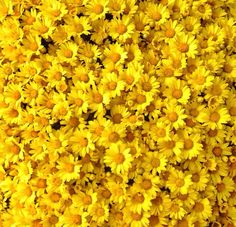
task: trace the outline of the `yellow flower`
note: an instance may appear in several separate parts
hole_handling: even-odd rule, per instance
[[[185,124],[184,120],[187,116],[188,115],[184,114],[184,110],[181,105],[176,105],[172,102],[168,104],[167,105],[165,111],[164,109],[165,115],[163,118],[167,123],[168,124],[172,127],[176,129],[182,128]]]
[[[58,175],[63,181],[68,181],[66,182],[77,179],[79,175],[81,166],[79,164],[77,160],[71,155],[64,157],[60,157],[57,161]]]
[[[154,175],[158,173],[160,174],[162,171],[166,170],[167,160],[167,159],[163,153],[153,152],[149,152],[145,154],[144,161],[142,164],[142,165],[146,171],[152,171],[150,172]]]
[[[218,203],[222,204],[225,200],[226,202],[230,196],[230,194],[235,188],[235,184],[231,178],[227,176],[225,177],[221,180],[216,182],[217,197]]]
[[[112,144],[111,143],[110,148],[107,149],[105,153],[104,159],[104,163],[109,166],[111,167],[112,172],[116,173],[117,174],[126,174],[128,170],[131,166],[133,159],[130,153],[130,150],[125,144],[121,143],[116,144],[118,145]]]
[[[212,212],[210,202],[207,198],[205,198],[195,202],[194,206],[192,208],[192,214],[193,214],[201,220],[205,220],[210,217],[211,217]]]
[[[175,193],[179,192],[183,194],[187,194],[189,188],[192,184],[191,177],[191,175],[185,175],[182,171],[174,170],[172,167],[170,174],[170,175],[167,181],[167,186],[171,191],[171,192]]]
[[[161,4],[157,4],[150,2],[152,3],[147,4],[147,6],[146,10],[147,14],[152,21],[151,25],[153,25],[155,26],[164,24],[166,21],[170,16],[169,9]]]
[[[197,48],[198,43],[194,36],[189,34],[187,35],[183,33],[178,34],[180,35],[175,36],[177,37],[172,41],[171,39],[171,44],[170,42],[171,47],[175,49],[180,54],[186,55],[188,57],[195,58],[198,53]]]
[[[212,85],[214,77],[211,75],[210,71],[205,68],[204,66],[200,66],[191,74],[187,76],[187,78],[189,81],[189,82],[193,88],[197,90],[195,91],[202,91],[206,88]]]
[[[104,201],[100,201],[96,203],[95,203],[90,207],[89,207],[88,211],[90,215],[91,213],[91,220],[95,222],[95,223],[100,225],[104,223],[104,222],[108,220],[109,212],[108,204],[107,203],[106,205]]]
[[[108,11],[108,5],[109,1],[105,0],[91,0],[93,1],[89,1],[86,5],[86,9],[85,11],[86,15],[88,15],[91,20],[103,19]]]
[[[174,99],[178,102],[182,104],[187,104],[187,103],[189,99],[191,94],[190,89],[184,82],[184,81],[174,78],[171,77],[171,78],[166,79],[165,81],[168,88],[167,90],[166,88],[164,92],[163,92],[168,99]]]
[[[124,42],[128,39],[131,38],[134,31],[135,26],[134,25],[130,19],[130,18],[124,15],[121,19],[116,18],[111,21],[108,25],[109,27],[108,26],[109,33],[114,40],[119,40],[119,42]]]
[[[62,44],[58,50],[57,52],[58,58],[62,61],[67,62],[73,65],[75,64],[77,57],[78,46],[73,42],[69,41],[67,42]]]
[[[222,106],[220,106],[216,108],[212,107],[210,107],[201,112],[197,118],[198,121],[204,124],[202,125],[205,126],[206,126],[213,130],[216,129],[222,129],[224,124],[225,124],[230,120],[230,116],[226,108]]]

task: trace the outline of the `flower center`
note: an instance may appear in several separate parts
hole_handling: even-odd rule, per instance
[[[193,148],[193,141],[190,139],[185,139],[184,142],[184,149],[188,150],[192,148]]]
[[[200,178],[199,174],[198,173],[194,173],[192,176],[192,181],[195,182],[199,182]]]
[[[233,69],[233,68],[230,64],[226,63],[223,68],[224,72],[229,73],[231,73]]]
[[[137,221],[141,220],[142,216],[142,214],[134,213],[132,211],[132,215],[131,215],[133,219]]]
[[[173,38],[175,34],[175,30],[171,28],[167,29],[165,32],[165,36],[168,38]]]
[[[101,207],[100,207],[96,209],[96,215],[100,217],[104,215],[105,213],[103,208]]]
[[[59,218],[57,216],[53,215],[49,218],[49,223],[53,225],[54,225],[58,222]]]
[[[112,118],[113,123],[117,124],[121,123],[122,117],[123,116],[119,113],[117,113],[113,115]]]
[[[122,164],[125,160],[125,158],[123,154],[119,153],[117,154],[116,154],[115,158],[115,162],[118,164]]]
[[[185,43],[180,43],[178,46],[178,50],[183,53],[185,53],[189,51],[189,45]]]
[[[175,146],[175,141],[171,140],[166,142],[166,147],[169,149],[173,149]]]
[[[157,21],[159,21],[162,17],[162,16],[159,12],[155,12],[152,14],[152,18]]]
[[[143,90],[147,92],[151,91],[152,87],[151,83],[149,82],[144,82],[142,85]]]
[[[202,203],[198,202],[196,202],[193,208],[194,210],[194,211],[198,212],[202,212],[204,209],[204,207]]]
[[[229,109],[229,114],[232,116],[236,116],[236,106],[234,106]]]
[[[92,202],[92,197],[89,195],[85,195],[83,199],[83,203],[86,205],[90,205]]]
[[[164,76],[169,77],[174,75],[174,70],[170,68],[168,68],[164,69],[164,73],[163,71],[164,75]]]
[[[184,186],[185,181],[183,180],[185,179],[179,178],[176,180],[176,186],[180,188],[183,186]]]
[[[149,219],[149,226],[151,227],[155,227],[159,222],[159,217],[154,215],[151,215]]]
[[[151,161],[151,166],[152,164],[153,168],[156,168],[160,166],[160,160],[157,158],[153,158]]]
[[[79,33],[83,32],[84,30],[84,28],[82,24],[78,23],[76,26],[76,32]]]
[[[107,85],[109,90],[115,90],[117,86],[117,82],[113,81],[112,81],[107,84],[109,85]]]
[[[120,136],[119,135],[117,132],[113,132],[111,133],[110,133],[109,137],[108,137],[110,142],[113,142],[114,143],[118,141]]]
[[[69,125],[72,127],[77,127],[79,124],[80,123],[78,118],[76,117],[71,117],[69,121]]]
[[[214,147],[212,151],[215,156],[217,157],[221,156],[222,152],[222,151],[221,147]]]
[[[79,215],[73,215],[73,223],[79,225],[82,223],[81,216]]]
[[[176,227],[188,227],[189,225],[187,220],[183,219],[181,221],[180,219],[177,223]]]
[[[224,183],[218,183],[216,188],[217,188],[218,193],[219,192],[223,192],[224,191],[226,187]]]
[[[71,58],[73,55],[73,51],[69,49],[66,49],[64,52],[64,56],[67,58]]]
[[[81,107],[83,103],[83,100],[79,98],[76,98],[74,101],[76,106]]]
[[[47,184],[46,186],[46,179],[45,179],[39,178],[41,179],[38,179],[37,183],[37,187],[40,188],[46,188]]]
[[[19,154],[20,150],[20,147],[19,146],[15,144],[16,145],[11,146],[10,151],[15,154]]]
[[[119,24],[117,27],[117,31],[120,35],[124,34],[127,30],[127,29],[126,25],[122,24]]]
[[[18,117],[19,113],[16,109],[12,109],[9,114],[9,116],[13,118]]]
[[[218,122],[220,119],[220,114],[216,112],[214,112],[210,114],[210,121],[214,122]]]
[[[102,13],[104,9],[103,5],[100,4],[96,4],[93,9],[94,13],[98,15]]]
[[[103,100],[103,96],[99,93],[97,92],[93,94],[94,102],[98,104],[102,102]]]
[[[59,202],[59,201],[61,197],[61,195],[59,193],[53,192],[50,197],[51,201],[55,203]]]
[[[145,179],[144,181],[143,179],[142,185],[143,189],[147,190],[151,188],[152,188],[152,184],[151,180],[147,179]]]
[[[118,53],[114,53],[110,55],[110,59],[111,59],[113,63],[117,63],[121,58],[121,55]]]
[[[140,193],[136,193],[133,197],[133,199],[132,197],[133,202],[139,203],[143,203],[144,201],[144,196],[141,194]]]
[[[179,89],[174,89],[172,93],[172,96],[177,99],[181,98],[183,94],[181,90]]]
[[[136,102],[139,104],[145,103],[146,101],[146,96],[141,94],[137,94],[136,98]]]
[[[79,140],[79,144],[83,147],[87,147],[88,143],[88,139],[84,137],[81,137]]]
[[[176,122],[178,120],[178,116],[176,112],[172,112],[168,114],[168,119],[172,122]]]

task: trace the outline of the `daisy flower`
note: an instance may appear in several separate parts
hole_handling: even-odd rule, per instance
[[[126,5],[125,4],[125,0],[117,0],[119,1],[114,0],[110,0],[108,4],[109,10],[114,17],[120,17],[118,16],[123,15]]]
[[[35,33],[35,34],[40,35],[44,38],[47,39],[51,36],[56,28],[55,25],[54,21],[48,17],[44,16],[41,13],[40,16],[35,18],[35,21],[33,22],[33,26],[32,28]]]
[[[170,218],[180,220],[184,217],[187,212],[186,211],[183,206],[183,203],[178,202],[180,201],[177,202],[176,200],[172,200],[171,203],[171,205],[169,210],[170,216],[169,214]]]
[[[204,124],[203,125],[203,126],[207,126],[211,129],[213,130],[216,129],[222,129],[224,124],[226,124],[230,119],[230,114],[229,116],[228,111],[225,107],[221,106],[217,106],[219,107],[211,107],[207,108],[201,112],[197,118],[198,121]]]
[[[63,226],[68,227],[70,226],[75,227],[79,225],[79,226],[83,227],[87,227],[88,225],[87,218],[86,220],[88,213],[86,212],[80,211],[78,215],[78,208],[76,207],[68,207],[70,208],[66,209],[62,216],[60,218],[60,222]]]
[[[225,62],[222,69],[223,69],[222,75],[227,78],[231,80],[235,78],[236,68],[235,63],[236,65],[236,58],[233,54],[232,56],[226,56],[225,58]]]
[[[207,101],[208,99],[210,104],[212,101],[215,105],[215,103],[221,104],[219,103],[224,103],[224,100],[228,98],[229,92],[228,88],[228,84],[223,80],[219,77],[216,77],[213,84],[209,87],[207,88],[205,97],[204,97]]]
[[[142,175],[144,176],[139,176],[136,178],[135,185],[137,184],[137,185],[140,189],[140,191],[146,194],[151,198],[154,198],[156,196],[156,192],[159,190],[158,186],[160,182],[159,178],[160,177],[151,175],[147,172],[146,172]]]
[[[193,2],[192,9],[193,15],[197,18],[201,18],[205,20],[210,19],[212,15],[212,9],[211,5],[207,3],[207,0],[202,0],[204,1],[197,1]]]
[[[78,37],[78,36],[83,34],[85,35],[89,35],[92,28],[90,23],[89,18],[85,17],[80,17],[80,18],[76,16],[72,17],[71,17],[68,15],[63,17],[66,23],[65,27],[65,31],[67,31],[69,35],[69,37]]]
[[[183,33],[179,33],[174,40],[170,42],[171,47],[177,51],[181,54],[185,55],[188,57],[195,58],[198,53],[197,48],[198,43],[193,35],[187,35]]]
[[[171,161],[169,162],[173,163],[176,161],[180,161],[182,157],[182,150],[184,145],[183,141],[180,140],[181,136],[180,138],[177,134],[173,135],[170,135],[170,138],[166,140],[163,140],[159,142],[158,147],[162,153],[166,155],[167,158],[171,158]]]
[[[123,212],[124,214],[124,220],[126,220],[126,224],[127,222],[130,226],[131,227],[145,227],[149,226],[149,221],[148,219],[150,216],[149,212],[141,212],[140,214],[136,212],[131,211],[128,207],[125,207]]]
[[[196,34],[200,31],[201,25],[199,18],[193,17],[194,16],[190,16],[185,18],[183,18],[185,19],[181,21],[181,23],[186,31],[192,34]]]
[[[121,19],[116,18],[111,21],[108,25],[109,26],[108,29],[109,33],[114,40],[118,40],[120,42],[124,42],[129,38],[131,38],[134,31],[134,25],[130,19],[130,18],[124,15]]]
[[[198,191],[204,191],[207,186],[207,184],[209,181],[210,177],[206,169],[204,168],[199,167],[201,168],[199,168],[197,167],[192,170],[191,171],[192,176],[191,179],[193,183],[191,187],[194,189],[196,189]]]
[[[104,159],[104,163],[111,167],[112,172],[116,173],[117,174],[122,174],[126,173],[131,166],[132,161],[133,159],[130,153],[130,150],[125,144],[121,143],[116,144],[118,145],[112,144],[111,144],[110,148],[107,149],[105,153]]]
[[[187,76],[188,81],[192,87],[198,91],[202,91],[206,88],[212,85],[214,77],[210,72],[210,71],[205,68],[204,66],[201,66],[197,68],[192,74],[188,75]]]
[[[221,203],[224,201],[227,201],[229,197],[231,192],[235,189],[235,184],[232,179],[233,178],[231,178],[227,176],[225,177],[221,180],[216,182],[216,186],[217,194],[216,196],[220,204]]]
[[[159,91],[158,89],[160,85],[159,83],[154,76],[150,76],[146,74],[144,74],[139,80],[137,86],[140,89],[144,91],[146,95],[150,95],[152,97],[158,93]]]
[[[173,169],[172,168],[168,179],[166,185],[171,191],[171,192],[176,193],[180,192],[181,194],[185,194],[187,193],[189,188],[192,184],[191,175],[184,175],[186,174],[181,171],[178,171]]]
[[[108,220],[109,215],[109,211],[108,204],[104,204],[106,203],[103,201],[98,203],[98,202],[93,204],[88,210],[89,214],[91,214],[91,221],[93,221],[100,225],[104,223],[104,222]]]
[[[208,198],[203,198],[205,199],[201,199],[195,202],[194,206],[192,208],[192,214],[193,214],[201,220],[206,220],[206,219],[211,217],[212,213],[211,206],[210,202]]]
[[[174,105],[173,102],[168,104],[164,110],[165,116],[163,117],[163,121],[164,120],[172,127],[176,129],[178,129],[184,126],[185,124],[184,120],[187,116],[184,112],[185,110],[179,105]]]
[[[135,30],[136,30],[134,35],[139,35],[140,33],[144,35],[145,36],[147,36],[149,34],[150,26],[151,19],[143,12],[138,13],[140,14],[135,14],[134,17]]]
[[[75,63],[77,59],[77,55],[78,47],[74,42],[68,41],[68,42],[61,44],[58,50],[57,51],[57,55],[60,60],[64,62],[70,63],[71,64],[75,64]]]
[[[73,180],[73,179],[77,179],[80,172],[80,169],[81,167],[72,155],[68,155],[70,156],[60,157],[57,161],[58,175],[62,180],[67,182]]]
[[[92,134],[87,130],[80,130],[77,128],[73,133],[73,134],[69,139],[69,145],[70,145],[72,149],[75,154],[79,154],[80,156],[84,157],[87,152],[88,154],[90,150],[94,150],[95,148],[95,146],[92,140]]]
[[[84,113],[87,113],[89,105],[88,102],[89,99],[85,92],[81,91],[83,90],[72,89],[68,95],[67,100],[68,98],[68,104],[70,105],[70,109],[73,109],[78,116],[81,116],[83,112]]]
[[[107,100],[107,103],[104,104],[109,104],[111,98],[113,98],[117,96],[120,96],[125,86],[125,82],[120,79],[116,73],[113,72],[109,74],[105,74],[102,78],[100,82],[101,86],[102,91],[103,90],[102,94],[103,93],[104,100]]]
[[[116,65],[117,64],[123,64],[125,59],[127,58],[127,54],[124,50],[123,46],[119,45],[121,44],[115,43],[117,44],[109,44],[104,50],[104,54],[105,58],[103,62],[105,65],[111,63]]]
[[[163,38],[164,41],[166,42],[170,40],[174,39],[174,37],[182,32],[183,28],[183,26],[175,20],[170,19],[167,21],[162,25],[161,26],[161,31]]]
[[[170,14],[169,9],[165,6],[161,5],[163,4],[148,3],[146,9],[147,14],[148,16],[152,21],[151,25],[153,25],[155,26],[164,24],[170,16]]]
[[[141,67],[139,68],[143,67],[141,66],[136,62],[140,62],[141,61],[143,57],[141,52],[137,44],[131,43],[133,44],[126,44],[124,47],[124,48],[127,53],[127,57],[126,62],[128,62],[127,66],[128,68],[133,67],[135,66],[131,64],[132,63],[136,63],[135,65],[137,67]]]
[[[199,134],[195,133],[187,133],[183,132],[183,133],[184,134],[180,133],[181,136],[179,137],[183,138],[184,144],[183,149],[183,153],[182,153],[184,158],[191,159],[194,157],[197,157],[199,153],[200,153],[202,149],[201,138]]]
[[[55,21],[57,20],[61,20],[68,12],[67,8],[65,4],[59,1],[55,0],[50,0],[46,2],[43,2],[42,6],[41,4],[39,8],[41,11],[43,16],[47,17]]]
[[[166,90],[162,93],[168,98],[176,99],[176,101],[182,104],[187,104],[187,103],[189,99],[191,94],[190,89],[185,83],[183,80],[181,80],[174,78],[169,78],[165,80],[166,84],[168,88],[169,89],[164,89]]]
[[[85,7],[85,14],[88,15],[90,19],[94,21],[94,20],[101,19],[105,18],[105,14],[107,13],[109,9],[108,7],[109,1],[105,0],[93,0],[89,2],[88,2]]]

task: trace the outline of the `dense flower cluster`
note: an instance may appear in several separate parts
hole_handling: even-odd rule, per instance
[[[186,227],[222,226],[233,227],[236,222],[236,94],[235,90],[236,76],[236,0],[230,0],[19,0],[0,0],[0,171],[0,226],[27,226],[38,227],[42,226],[123,227],[157,227],[161,226]]]

